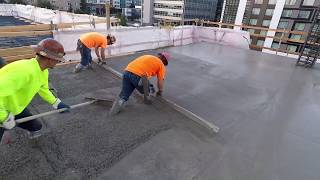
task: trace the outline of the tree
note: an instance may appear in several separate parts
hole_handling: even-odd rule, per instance
[[[119,15],[118,13],[116,17],[119,19],[120,19],[120,25],[123,26],[127,26],[127,20],[125,16],[119,13]]]
[[[43,8],[52,9],[54,9],[54,6],[49,2],[51,1],[45,0],[38,0],[36,6]]]
[[[82,14],[89,14],[89,12],[87,6],[86,0],[81,0],[80,5],[80,9],[75,11],[76,12]]]
[[[6,3],[6,1],[4,0],[0,0],[0,3]]]
[[[9,3],[10,4],[25,4],[23,5],[27,4],[23,1],[25,0],[10,0]]]
[[[68,10],[69,12],[73,12],[73,9],[71,4],[70,2]]]

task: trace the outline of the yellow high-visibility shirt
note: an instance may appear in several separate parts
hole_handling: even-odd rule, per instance
[[[51,92],[48,85],[48,78],[49,74],[47,69],[42,71],[38,62],[34,57],[32,59],[16,61],[7,65],[0,69],[0,123],[4,121],[7,117],[8,113],[12,113],[16,115],[22,112],[28,105],[31,101],[37,92],[41,97],[42,99],[46,101],[50,104],[54,104],[57,99]]]

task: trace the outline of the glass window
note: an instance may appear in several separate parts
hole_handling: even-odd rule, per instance
[[[252,10],[252,14],[255,15],[259,15],[260,13],[260,8],[253,8]]]
[[[257,43],[258,46],[263,46],[264,44],[264,40],[258,40]]]
[[[295,34],[291,34],[290,39],[299,40],[304,40],[304,37],[301,35]]]
[[[288,21],[280,21],[278,25],[278,29],[286,29],[288,26]]]
[[[291,52],[296,52],[297,48],[297,46],[293,45],[288,45],[287,48],[288,51]]]
[[[306,11],[300,10],[298,16],[298,18],[302,18],[307,19],[310,17],[311,12],[310,11]]]
[[[299,31],[304,31],[305,27],[305,23],[296,23],[294,26],[294,30]]]
[[[274,11],[274,9],[266,9],[265,15],[268,16],[272,16]]]
[[[276,4],[276,1],[278,0],[269,0],[268,4],[273,5],[271,4]]]
[[[276,32],[275,35],[275,37],[281,37],[282,35],[282,33],[280,32]]]
[[[250,34],[254,34],[255,32],[255,30],[253,29],[248,29],[248,31]]]
[[[302,5],[307,6],[313,6],[315,1],[316,0],[304,0]]]
[[[271,48],[278,49],[279,47],[279,43],[275,42],[273,42],[271,46]]]
[[[255,0],[255,4],[262,4],[263,2],[263,0]]]
[[[269,20],[263,20],[262,26],[269,26],[271,21]]]
[[[256,25],[257,23],[257,19],[250,19],[250,25]]]
[[[282,17],[292,17],[292,15],[293,11],[291,10],[283,10],[282,15]]]
[[[263,30],[261,30],[260,33],[260,35],[266,36],[267,35],[267,31]]]
[[[285,5],[295,5],[296,4],[296,0],[286,0],[285,3]]]

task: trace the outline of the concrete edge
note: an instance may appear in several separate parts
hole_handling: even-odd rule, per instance
[[[216,133],[218,133],[220,129],[219,127],[208,121],[190,111],[169,100],[162,97],[163,98],[156,98],[159,100],[163,103],[167,104],[169,106],[182,114],[195,122],[200,125]],[[118,77],[118,78],[122,78],[122,74],[116,70],[108,66],[102,66],[102,67]]]

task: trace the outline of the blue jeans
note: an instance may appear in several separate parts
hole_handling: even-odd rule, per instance
[[[41,122],[35,119],[30,121],[28,121],[20,124],[16,124],[18,125],[16,126],[31,132],[33,131],[37,131],[41,130],[42,126]],[[32,116],[31,112],[26,108],[20,114],[16,115],[15,114],[15,119],[20,119],[25,117]],[[2,137],[4,133],[5,129],[0,127],[0,142],[2,138]]]
[[[122,88],[122,89],[120,93],[119,97],[124,100],[127,101],[134,90],[135,89],[136,89],[142,94],[144,93],[143,89],[143,85],[139,86],[139,82],[141,78],[141,77],[135,74],[128,71],[126,71],[123,73]]]
[[[80,38],[77,43],[77,50],[79,50],[81,55],[81,65],[86,66],[89,64],[93,63],[92,62],[91,49],[85,46],[80,40]]]

